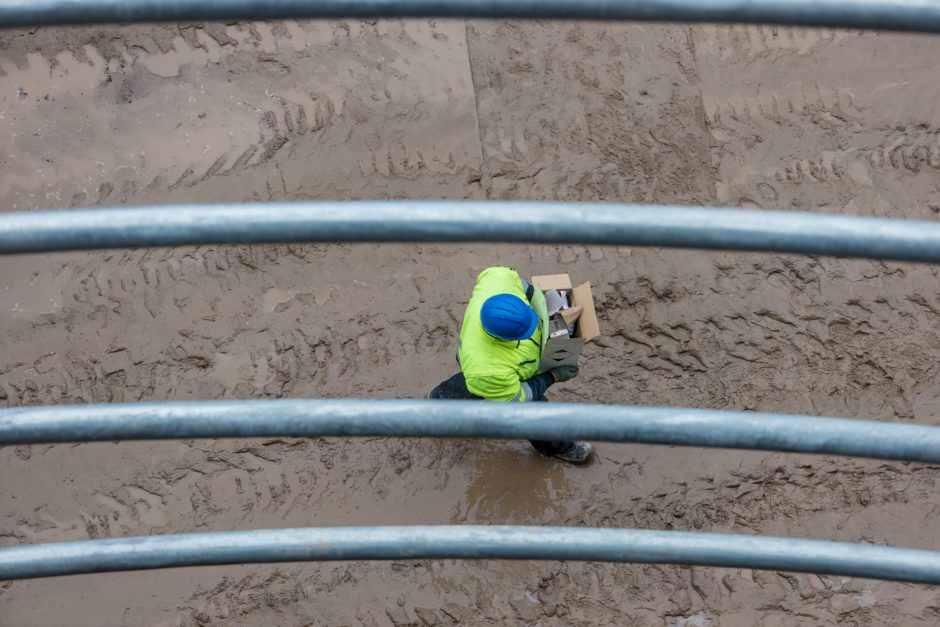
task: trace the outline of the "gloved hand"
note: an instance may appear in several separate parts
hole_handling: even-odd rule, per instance
[[[573,366],[560,366],[551,370],[556,382],[563,382],[574,378],[579,372],[579,367],[575,365]]]

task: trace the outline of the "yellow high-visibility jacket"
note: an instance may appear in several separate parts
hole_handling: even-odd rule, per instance
[[[539,373],[539,363],[546,335],[543,330],[548,328],[547,319],[547,306],[542,292],[536,288],[532,290],[533,296],[531,300],[527,299],[526,292],[527,285],[515,270],[507,267],[492,267],[485,270],[479,275],[465,313],[461,329],[458,358],[469,392],[488,400],[499,401],[531,401],[532,392],[524,382]],[[518,341],[504,341],[490,336],[483,328],[480,314],[484,301],[497,294],[509,294],[514,295],[529,303],[539,316],[540,324],[531,338]]]

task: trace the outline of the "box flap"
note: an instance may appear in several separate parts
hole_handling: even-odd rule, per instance
[[[554,275],[532,276],[532,284],[542,291],[553,289],[558,290],[572,290],[572,285],[571,280],[568,274],[558,274]]]
[[[572,304],[583,307],[583,311],[579,319],[575,333],[575,337],[582,338],[586,340],[590,340],[599,336],[600,332],[590,282],[586,282],[573,289],[572,296]]]
[[[575,305],[567,309],[561,310],[561,314],[564,319],[566,324],[570,326],[576,322],[579,318],[583,310],[583,307],[579,305]]]

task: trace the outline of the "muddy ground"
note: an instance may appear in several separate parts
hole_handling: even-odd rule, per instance
[[[0,207],[19,210],[124,204],[318,198],[511,198],[661,202],[811,210],[930,219],[940,212],[940,38],[787,28],[426,21],[260,23],[24,30],[0,32]],[[928,266],[771,255],[576,246],[218,246],[7,257],[0,260],[0,398],[9,406],[170,399],[321,397],[414,398],[454,370],[455,334],[476,272],[498,262],[530,274],[563,271],[593,283],[604,336],[587,349],[581,377],[550,391],[553,400],[745,409],[940,423],[938,272]],[[580,469],[538,457],[524,442],[275,439],[7,447],[0,449],[0,541],[2,545],[201,530],[388,523],[510,523],[735,531],[937,548],[938,467],[810,456],[600,444],[596,464]],[[651,625],[935,624],[940,618],[940,592],[932,587],[823,576],[724,569],[578,563],[420,561],[219,567],[32,580],[0,585],[0,625],[320,625],[434,625],[438,624]]]

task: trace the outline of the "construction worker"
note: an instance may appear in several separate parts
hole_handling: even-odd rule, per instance
[[[548,318],[544,295],[509,267],[490,267],[480,273],[466,310],[461,327],[457,360],[462,371],[435,387],[428,395],[428,399],[471,399],[510,402],[546,401],[544,394],[547,388],[555,383],[572,379],[578,374],[578,366],[562,366],[539,374],[540,357],[547,336]],[[591,456],[592,446],[582,441],[530,441],[540,453],[574,463],[586,463]]]

